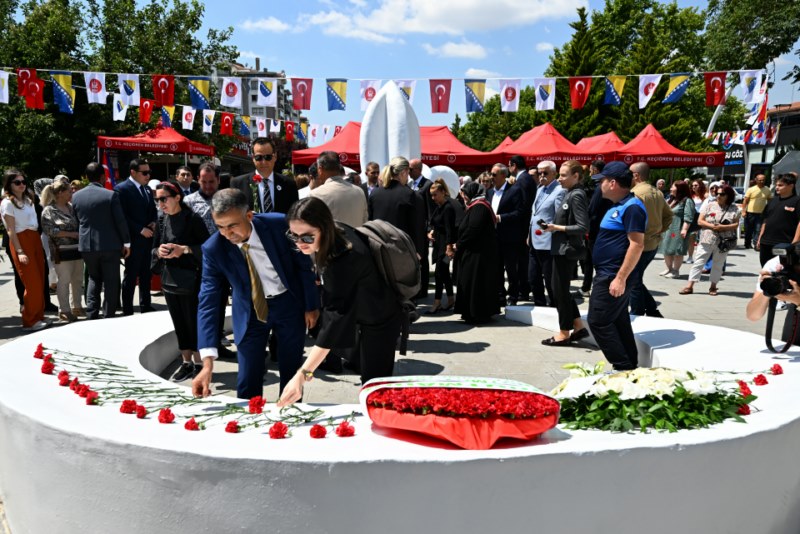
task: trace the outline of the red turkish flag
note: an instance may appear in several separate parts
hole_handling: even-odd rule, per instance
[[[723,72],[708,72],[704,74],[706,91],[706,106],[714,106],[726,104],[726,82],[727,72],[721,71]]]
[[[45,82],[38,78],[27,80],[24,96],[27,108],[43,110],[44,106],[43,93]]]
[[[294,136],[295,124],[292,122],[289,121],[285,122],[285,141],[290,142],[294,140]]]
[[[234,113],[221,113],[221,121],[220,134],[224,135],[233,136]]]
[[[343,127],[339,125],[336,125],[334,129],[334,134],[333,136],[335,137],[342,131]]]
[[[570,77],[569,80],[571,105],[572,103],[572,109],[582,109],[586,104],[591,86],[592,81],[592,77],[588,76],[583,76],[579,77]]]
[[[157,107],[170,106],[174,106],[174,76],[170,75],[152,75],[152,85],[154,96],[155,104]]]
[[[29,82],[36,80],[39,80],[37,72],[35,69],[21,68],[16,69],[17,75],[17,82],[18,96],[22,97],[26,96],[26,90]]]
[[[452,80],[448,79],[429,79],[430,87],[431,111],[433,113],[449,113],[449,106]]]
[[[139,112],[139,117],[140,123],[145,123],[145,124],[150,122],[152,113],[155,106],[155,101],[150,99],[143,99],[143,97],[140,101]]]
[[[292,78],[293,109],[298,110],[310,110],[313,83],[313,79],[309,78]]]

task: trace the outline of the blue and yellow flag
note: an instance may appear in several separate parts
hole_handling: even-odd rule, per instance
[[[251,136],[250,123],[250,116],[241,115],[240,135],[245,136],[249,138]]]
[[[50,71],[53,83],[54,102],[62,113],[72,114],[74,110],[75,95],[75,91],[72,86],[72,73],[65,71]]]
[[[617,75],[613,76],[607,76],[605,79],[605,95],[603,105],[613,105],[618,106],[621,102],[621,98],[626,80],[626,76]]]
[[[197,110],[204,110],[210,108],[210,85],[211,79],[208,77],[188,77],[188,88],[192,107]]]
[[[161,120],[162,126],[169,128],[172,127],[172,121],[174,116],[174,112],[175,106],[162,106],[161,111]]]
[[[661,103],[676,103],[683,97],[689,85],[690,79],[690,73],[675,73],[670,75],[670,79],[666,97]]]
[[[466,113],[475,112],[483,112],[484,108],[485,87],[486,83],[486,79],[465,79]]]
[[[309,126],[307,122],[301,122],[299,130],[297,130],[298,137],[298,141],[306,143],[308,142],[308,126]]]
[[[326,79],[327,87],[327,91],[328,111],[339,110],[346,110],[346,103],[347,79]]]

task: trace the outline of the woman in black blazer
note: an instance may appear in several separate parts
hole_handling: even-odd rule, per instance
[[[558,180],[562,188],[567,191],[561,204],[557,206],[553,224],[548,224],[544,230],[552,232],[551,255],[553,260],[552,279],[554,298],[558,312],[560,332],[554,336],[542,341],[542,344],[552,346],[566,346],[587,336],[588,332],[583,325],[576,303],[570,292],[571,276],[575,269],[577,261],[584,258],[586,254],[585,236],[589,228],[588,203],[587,196],[582,187],[583,170],[580,163],[574,160],[565,162],[560,168]]]
[[[457,233],[455,223],[455,210],[450,201],[448,188],[443,179],[437,179],[430,187],[430,195],[436,207],[431,216],[428,238],[433,244],[432,255],[435,266],[435,290],[433,306],[428,313],[436,313],[441,307],[441,301],[443,290],[447,293],[448,300],[444,310],[450,310],[454,306],[453,285],[450,272],[450,262],[454,255],[454,245],[457,239]]]
[[[313,255],[316,269],[322,282],[323,298],[321,326],[316,338],[316,342],[304,364],[283,390],[278,406],[285,406],[301,399],[304,383],[312,379],[314,370],[321,364],[331,349],[347,348],[355,345],[357,328],[359,332],[361,383],[373,378],[393,375],[395,348],[401,325],[401,305],[379,272],[366,241],[349,226],[334,222],[332,214],[324,202],[314,197],[307,197],[293,204],[287,215],[290,229],[286,236],[306,255]]]
[[[407,233],[416,244],[420,236],[416,228],[417,209],[415,205],[415,193],[407,185],[409,174],[409,161],[403,157],[394,157],[389,165],[385,166],[380,176],[381,188],[375,189],[369,197],[368,205],[369,219],[374,220],[378,219],[386,221]]]

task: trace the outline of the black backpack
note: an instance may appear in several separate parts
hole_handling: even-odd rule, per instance
[[[404,302],[410,300],[419,292],[421,284],[420,265],[415,246],[408,234],[389,223],[382,220],[373,220],[354,230],[366,239],[373,257],[380,273],[389,286],[395,293],[400,301]]]

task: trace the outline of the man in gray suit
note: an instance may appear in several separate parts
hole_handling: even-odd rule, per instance
[[[87,315],[90,320],[99,318],[101,303],[101,290],[105,295],[102,304],[104,318],[114,317],[118,304],[120,287],[120,258],[130,255],[130,237],[126,220],[119,199],[118,193],[104,188],[105,172],[100,164],[93,162],[87,166],[85,173],[90,182],[88,186],[73,195],[72,204],[79,222],[79,250],[82,254],[89,277],[87,292]]]
[[[317,159],[318,175],[310,182],[311,190],[310,195],[318,198],[324,202],[332,212],[334,220],[356,227],[362,226],[368,219],[368,212],[367,201],[362,191],[359,187],[344,180],[341,165],[337,153],[332,151],[323,151]]]

